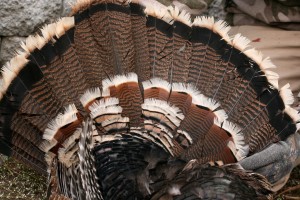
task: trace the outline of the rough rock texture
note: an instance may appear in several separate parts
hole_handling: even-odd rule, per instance
[[[2,46],[2,39],[0,35],[0,67],[2,67],[3,64],[2,64],[2,59],[1,59],[1,46]],[[0,161],[1,164],[1,161]],[[0,159],[0,160],[2,160]]]
[[[28,0],[0,0],[0,17],[1,21],[0,26],[0,36],[27,36],[32,33],[39,28],[44,24],[51,21],[48,19],[56,19],[60,17],[62,13],[63,8],[62,4],[62,0]]]
[[[77,0],[62,0],[63,2],[63,9],[62,16],[69,16],[69,15],[71,11],[71,5],[74,5]]]
[[[19,44],[24,38],[31,34],[35,32],[45,24],[53,22],[60,17],[65,16],[71,11],[71,7],[68,2],[74,3],[77,0],[11,0],[0,0],[0,67],[14,55],[14,51],[19,48]]]
[[[25,37],[6,37],[2,38],[2,39],[0,51],[0,66],[1,66],[11,59],[14,55],[16,51],[16,50],[20,49],[20,42],[25,40]]]

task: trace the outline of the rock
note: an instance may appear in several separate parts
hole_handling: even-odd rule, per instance
[[[39,28],[41,28],[43,24],[52,22],[54,20],[60,17],[62,10],[62,0],[28,0],[24,1],[16,0],[0,0],[0,17],[1,21],[0,26],[0,36],[27,36],[33,33]]]
[[[63,11],[62,16],[69,16],[71,12],[72,9],[70,8],[73,6],[70,6],[75,4],[77,0],[63,0]]]
[[[25,40],[27,38],[25,37],[3,37],[2,39],[0,51],[0,62],[1,66],[5,64],[5,62],[9,61],[15,54],[17,50],[21,49],[20,44],[20,42]]]

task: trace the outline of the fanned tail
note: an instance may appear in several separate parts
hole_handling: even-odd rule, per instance
[[[226,180],[250,183],[251,189],[242,186],[247,191],[254,193],[254,197],[269,194],[268,185],[262,177],[242,171],[237,165],[226,165],[222,167],[203,167],[199,165],[220,160],[225,164],[234,163],[265,148],[271,143],[283,140],[300,128],[300,114],[290,107],[293,100],[288,84],[280,89],[277,82],[278,75],[268,70],[274,66],[268,58],[264,58],[260,52],[249,48],[249,40],[238,34],[232,38],[228,34],[229,28],[224,21],[215,21],[210,17],[197,17],[192,21],[189,14],[174,7],[165,7],[155,1],[89,0],[79,0],[74,7],[74,16],[65,18],[44,27],[39,34],[29,37],[22,46],[24,50],[2,68],[0,83],[0,135],[1,153],[14,156],[42,172],[51,171],[52,180],[57,182],[57,190],[67,197],[75,199],[112,199],[133,197],[140,198],[149,198],[168,197],[184,193],[203,196],[201,190],[193,190],[187,176],[199,183],[197,176],[203,172],[209,177],[215,173],[235,174],[226,176]],[[195,158],[198,164],[194,169],[183,170],[185,165]],[[170,189],[162,185],[170,180],[175,181]],[[183,180],[187,185],[183,187],[175,185]],[[231,186],[227,184],[223,185],[217,180],[213,183],[220,184],[226,188]],[[233,183],[232,190],[238,187]]]

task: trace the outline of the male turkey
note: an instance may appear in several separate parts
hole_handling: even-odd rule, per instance
[[[41,29],[40,33],[29,37],[22,46],[24,50],[2,68],[0,95],[1,119],[1,153],[21,160],[42,173],[49,173],[50,199],[240,199],[271,198],[272,191],[283,185],[286,175],[285,164],[277,165],[291,147],[281,145],[283,140],[298,146],[295,133],[299,125],[299,116],[296,110],[292,109],[293,97],[288,85],[279,89],[277,75],[268,69],[275,67],[267,57],[263,59],[261,53],[248,47],[249,40],[238,34],[232,38],[228,36],[229,29],[223,21],[215,21],[210,17],[197,17],[191,21],[189,14],[174,7],[166,7],[152,0],[133,0],[129,2],[121,0],[79,0],[73,8],[74,16],[63,18]],[[280,175],[269,175],[273,165],[278,167]],[[242,166],[260,173],[245,170]]]

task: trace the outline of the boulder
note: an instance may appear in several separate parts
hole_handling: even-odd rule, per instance
[[[1,21],[0,26],[0,36],[27,36],[31,34],[43,26],[43,24],[53,22],[48,19],[56,19],[60,17],[63,9],[62,0],[27,0],[7,0],[3,1],[0,1],[0,17]]]
[[[70,8],[73,6],[70,6],[75,4],[77,0],[63,0],[63,11],[62,16],[69,16],[69,13],[70,15],[72,9]]]
[[[3,37],[2,39],[0,51],[0,62],[1,66],[5,64],[5,62],[9,61],[16,53],[16,50],[20,50],[21,49],[20,45],[21,41],[23,41],[27,38],[25,37]]]

